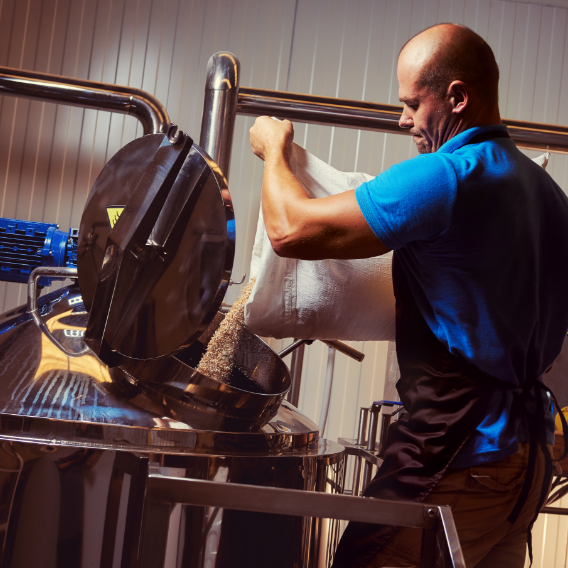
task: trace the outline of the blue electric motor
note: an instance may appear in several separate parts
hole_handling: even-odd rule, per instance
[[[71,229],[67,232],[58,230],[58,225],[53,223],[46,223],[0,218],[0,280],[21,283],[26,283],[32,271],[38,267],[77,267],[77,251],[78,229]],[[39,281],[40,286],[49,286],[54,279],[42,277]]]

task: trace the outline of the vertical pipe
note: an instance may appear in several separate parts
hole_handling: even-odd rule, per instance
[[[292,359],[290,367],[291,381],[291,387],[288,399],[290,403],[296,407],[298,407],[299,403],[303,365],[305,350],[305,344],[303,344],[294,351],[292,355]]]
[[[367,434],[369,413],[370,409],[369,408],[361,407],[360,410],[360,417],[358,430],[357,445],[365,445],[367,442]]]
[[[361,446],[365,444],[368,424],[369,408],[360,407],[360,417],[358,430],[357,445]],[[355,497],[359,495],[361,478],[361,468],[362,460],[360,457],[356,457],[354,467],[354,475],[352,487],[352,493]]]
[[[226,179],[228,179],[232,142],[236,115],[239,81],[240,77],[240,63],[237,57],[229,52],[217,52],[208,60],[203,113],[200,138],[200,145],[211,157],[218,164]]]
[[[328,356],[326,372],[326,377],[324,387],[324,393],[320,415],[319,429],[320,433],[320,437],[324,437],[327,422],[332,388],[335,359],[335,349],[332,347],[328,347]]]
[[[379,416],[382,405],[375,403],[374,402],[370,410],[371,415],[369,436],[367,446],[367,450],[374,453],[376,446],[376,442],[378,427]],[[365,462],[364,478],[362,490],[364,491],[371,480],[372,476],[373,465],[369,462]]]

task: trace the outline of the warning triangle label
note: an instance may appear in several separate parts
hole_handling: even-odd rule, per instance
[[[106,209],[108,219],[111,230],[113,229],[120,216],[125,208],[125,206],[119,206],[114,205],[110,206],[107,206]]]

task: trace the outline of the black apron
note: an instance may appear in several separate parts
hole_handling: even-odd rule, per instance
[[[430,329],[415,302],[395,252],[393,258],[392,274],[396,303],[396,344],[401,376],[397,384],[400,399],[408,413],[407,419],[399,420],[390,425],[384,461],[377,474],[365,490],[364,496],[384,499],[422,502],[436,486],[452,460],[483,419],[496,385],[497,380],[461,358],[451,354]],[[338,546],[333,568],[364,567],[399,527],[350,522]]]

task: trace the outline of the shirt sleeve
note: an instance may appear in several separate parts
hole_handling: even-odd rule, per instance
[[[446,158],[437,153],[420,155],[396,165],[356,189],[355,195],[364,216],[371,228],[382,243],[393,250],[403,247],[413,241],[427,239],[437,235],[450,226],[457,190],[457,178],[453,167]]]

